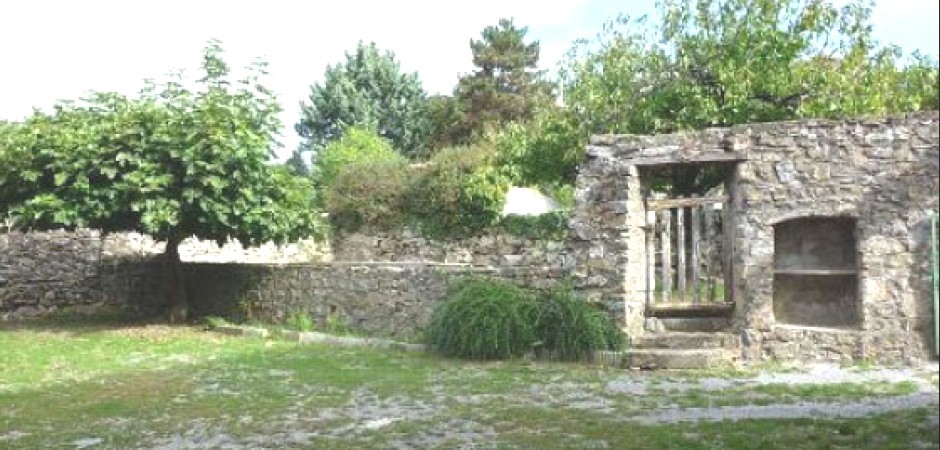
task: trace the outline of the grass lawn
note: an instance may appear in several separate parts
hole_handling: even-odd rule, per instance
[[[768,384],[750,387],[742,382],[716,390],[701,381],[745,375],[739,372],[689,373],[632,372],[610,368],[524,361],[483,363],[442,360],[422,354],[311,345],[220,335],[192,327],[74,323],[0,328],[0,448],[602,448],[938,448],[936,403],[854,418],[815,418],[703,421],[646,420],[653,412],[749,405],[798,405],[802,402],[859,402],[874,399],[901,398],[923,388],[911,381],[799,386]]]

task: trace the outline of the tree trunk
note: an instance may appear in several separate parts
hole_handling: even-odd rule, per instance
[[[182,238],[174,236],[168,239],[166,245],[164,254],[163,269],[164,287],[163,285],[165,305],[167,305],[167,318],[170,323],[184,323],[188,318],[189,305],[186,292],[185,279],[183,274],[182,265],[179,254],[179,248]]]

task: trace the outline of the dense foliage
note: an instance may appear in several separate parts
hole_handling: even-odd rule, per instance
[[[478,234],[499,222],[501,211],[510,182],[493,164],[493,153],[486,148],[479,147],[451,148],[440,151],[416,178],[411,196],[410,211],[421,231],[426,235],[437,238],[460,237]]]
[[[52,114],[36,112],[22,123],[7,127],[0,142],[0,214],[12,215],[23,228],[91,227],[107,232],[137,231],[167,242],[166,259],[176,273],[168,275],[168,300],[177,304],[184,316],[186,299],[179,270],[178,244],[189,235],[221,243],[232,237],[246,245],[272,241],[280,243],[318,233],[317,217],[311,207],[309,183],[279,166],[268,165],[280,124],[276,116],[281,111],[273,95],[259,81],[264,65],[256,65],[253,72],[243,80],[231,81],[218,44],[212,42],[203,53],[203,77],[196,82],[198,90],[188,90],[180,80],[146,87],[136,99],[112,93],[96,93],[78,103],[60,103]]]
[[[624,345],[624,333],[616,327],[607,314],[575,295],[569,287],[552,289],[541,294],[537,306],[537,316],[535,320],[535,332],[540,341],[539,350],[548,353],[550,357],[561,360],[574,361],[589,359],[598,350],[620,350]]]
[[[808,0],[667,0],[660,4],[661,23],[651,27],[643,21],[623,17],[609,24],[596,42],[586,42],[573,50],[563,72],[565,103],[588,133],[658,133],[697,128],[808,117],[839,117],[937,108],[937,63],[916,56],[911,67],[901,68],[900,51],[893,47],[879,47],[871,36],[870,7],[856,1],[838,9],[827,2]]]
[[[369,159],[351,163],[342,167],[338,172],[333,183],[328,186],[324,193],[324,206],[330,222],[337,231],[355,231],[365,227],[370,230],[384,230],[401,228],[408,220],[407,208],[411,190],[413,172],[404,158]]]
[[[344,61],[326,69],[323,83],[312,85],[309,100],[301,105],[301,119],[294,127],[303,139],[302,150],[318,151],[331,141],[342,136],[346,127],[359,126],[376,130],[380,136],[391,141],[396,150],[409,157],[418,157],[424,154],[427,137],[431,126],[428,115],[426,94],[416,74],[402,73],[399,64],[391,52],[381,52],[374,43],[368,45],[360,42],[354,53],[347,54]]]
[[[623,334],[604,313],[576,296],[567,288],[557,288],[546,291],[524,289],[505,281],[487,278],[462,279],[435,309],[425,335],[430,350],[444,356],[474,359],[504,359],[521,357],[531,351],[556,359],[573,361],[587,359],[597,350],[618,350],[624,346]]]
[[[535,309],[535,298],[528,292],[507,282],[487,279],[469,279],[459,284],[435,310],[426,331],[426,337],[429,348],[442,356],[475,359],[505,359],[522,357],[531,350],[536,338],[532,321]]]
[[[403,157],[395,151],[390,141],[381,137],[372,129],[360,127],[348,127],[343,134],[336,139],[329,142],[324,149],[320,151],[312,175],[318,188],[326,190],[331,186],[343,167],[350,164],[368,161],[404,161]]]

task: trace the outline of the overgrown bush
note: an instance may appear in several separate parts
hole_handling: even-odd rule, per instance
[[[347,231],[354,231],[364,226],[374,229],[385,230],[399,228],[405,223],[407,216],[406,211],[412,177],[412,172],[403,157],[394,159],[365,161],[347,164],[340,169],[331,185],[327,186],[323,194],[325,210],[329,213],[330,224],[336,229]]]
[[[411,194],[410,214],[424,234],[433,238],[446,238],[463,237],[478,234],[499,222],[501,211],[510,182],[493,165],[493,152],[480,146],[465,148],[451,148],[440,151],[417,178]]]
[[[435,310],[425,333],[429,349],[443,356],[476,359],[503,359],[520,357],[530,350],[536,340],[533,322],[535,303],[531,293],[507,282],[481,278],[465,280],[459,284]]]
[[[540,295],[537,305],[537,316],[534,321],[538,338],[541,344],[539,348],[549,354],[555,359],[573,361],[583,360],[590,357],[597,350],[620,350],[624,344],[623,333],[615,325],[606,314],[574,294],[570,288],[563,287],[550,290]]]
[[[443,356],[476,359],[503,359],[519,357],[534,349],[540,354],[562,360],[576,361],[586,359],[599,350],[619,350],[625,345],[624,336],[606,314],[578,297],[567,287],[538,291],[521,288],[505,281],[485,278],[476,278],[462,281],[436,308],[425,334],[429,349]]]
[[[533,216],[509,215],[501,219],[499,228],[509,234],[534,239],[561,240],[565,238],[568,230],[568,213],[560,211]]]
[[[302,310],[296,310],[291,312],[285,320],[284,325],[289,329],[296,331],[306,332],[315,330],[315,324],[310,314]]]
[[[508,176],[514,185],[549,187],[567,185],[572,185],[575,181],[578,165],[583,160],[586,136],[569,116],[559,112],[544,112],[528,123],[511,123],[483,137],[483,144],[494,147],[497,156],[496,164],[504,174]]]
[[[313,176],[317,186],[321,189],[331,186],[343,167],[352,163],[404,160],[403,156],[396,152],[390,141],[379,136],[374,130],[358,127],[348,127],[342,137],[331,142],[316,155]]]

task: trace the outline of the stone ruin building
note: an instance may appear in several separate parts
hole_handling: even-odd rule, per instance
[[[587,279],[597,277],[601,294],[622,296],[624,328],[636,342],[651,350],[664,347],[694,350],[706,347],[738,349],[742,359],[818,360],[863,359],[902,361],[936,359],[936,267],[932,267],[932,224],[938,211],[938,121],[937,111],[893,118],[834,121],[815,120],[759,124],[658,136],[593,136],[587,149],[588,160],[578,177],[578,204],[573,223],[573,236],[585,255],[579,268]],[[718,188],[689,198],[656,194],[654,181],[689,172],[690,168],[705,170],[720,182]],[[714,334],[684,340],[668,331],[700,331]],[[727,332],[732,340],[717,338]]]
[[[197,298],[208,313],[236,305],[264,320],[280,320],[292,312],[305,311],[319,319],[334,313],[363,331],[393,336],[408,335],[423,325],[454,275],[474,274],[501,277],[537,287],[569,278],[584,297],[606,307],[632,339],[622,363],[630,366],[695,367],[720,361],[803,360],[870,360],[895,364],[937,359],[936,235],[930,229],[938,210],[938,165],[940,142],[937,111],[886,118],[865,118],[841,121],[811,120],[757,124],[656,136],[594,135],[587,147],[587,160],[580,168],[568,239],[562,242],[540,242],[509,236],[484,236],[458,242],[436,242],[406,234],[394,236],[351,236],[333,246],[331,256],[306,263],[277,264],[188,262],[186,268],[190,298]],[[115,244],[91,231],[72,233],[0,233],[0,317],[15,318],[74,308],[106,306],[158,307],[159,265],[154,253]]]

